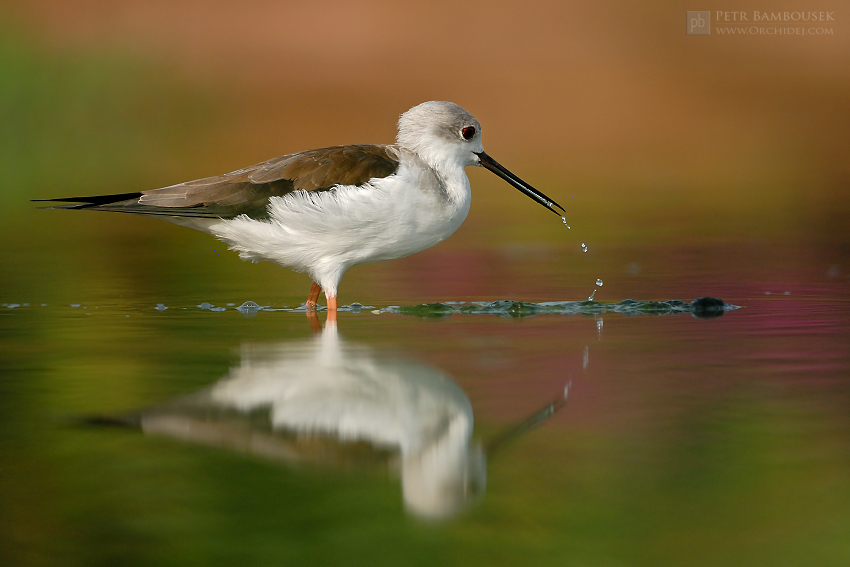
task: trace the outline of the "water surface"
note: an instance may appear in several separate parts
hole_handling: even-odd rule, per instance
[[[832,271],[802,290],[752,288],[748,297],[731,285],[726,300],[743,307],[708,320],[681,313],[624,315],[619,313],[499,315],[456,312],[442,317],[425,316],[414,306],[340,313],[338,328],[316,332],[304,313],[279,310],[245,314],[235,309],[251,297],[248,290],[209,304],[226,307],[222,312],[198,307],[207,296],[101,301],[108,289],[76,290],[74,306],[45,295],[2,307],[2,448],[3,552],[10,564],[66,563],[227,564],[233,561],[388,564],[409,563],[642,564],[799,563],[816,555],[820,564],[838,564],[847,557],[850,433],[848,429],[848,300],[845,282]],[[567,404],[557,404],[570,384]]]

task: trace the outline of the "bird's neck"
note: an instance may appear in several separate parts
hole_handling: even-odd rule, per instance
[[[456,162],[437,162],[430,165],[442,182],[450,199],[458,204],[462,204],[469,201],[471,197],[471,190],[469,180],[465,173],[465,166]]]
[[[434,145],[417,148],[415,152],[435,173],[445,188],[449,198],[456,203],[460,204],[470,201],[470,186],[465,171],[466,164],[454,151],[447,151],[443,148]]]
[[[423,151],[414,151],[400,146],[401,152],[408,152],[412,159],[431,170],[439,182],[441,188],[440,192],[444,194],[453,205],[458,208],[468,207],[471,197],[471,193],[469,181],[465,173],[465,165],[454,156],[443,153]]]

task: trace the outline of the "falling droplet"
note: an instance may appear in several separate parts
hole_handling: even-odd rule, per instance
[[[596,281],[596,285],[601,287],[602,285],[603,287],[603,281],[601,279],[597,279]]]
[[[584,253],[588,252],[588,249],[585,243],[583,243],[581,244],[582,250]]]
[[[596,292],[595,288],[592,293],[588,298],[588,301],[592,301],[594,298]]]
[[[566,218],[563,215],[561,218],[563,222],[564,225],[569,229],[571,228],[568,223]]]

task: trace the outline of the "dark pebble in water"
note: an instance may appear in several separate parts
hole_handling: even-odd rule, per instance
[[[695,299],[691,303],[694,316],[701,318],[715,318],[723,315],[725,308],[725,304],[721,299],[709,297],[703,297]]]

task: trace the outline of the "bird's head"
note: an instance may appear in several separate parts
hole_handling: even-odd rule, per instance
[[[472,165],[485,167],[548,209],[561,216],[562,212],[556,211],[553,206],[563,210],[561,206],[513,174],[484,152],[481,137],[481,127],[478,121],[468,112],[456,104],[444,101],[429,101],[413,107],[399,117],[397,141],[398,145],[415,153],[426,163],[437,171],[450,171]]]
[[[478,164],[477,153],[484,152],[481,140],[481,127],[478,121],[464,109],[454,103],[442,101],[429,101],[412,108],[399,117],[397,141],[399,145],[415,153],[432,167],[443,163],[458,164],[465,166]]]

